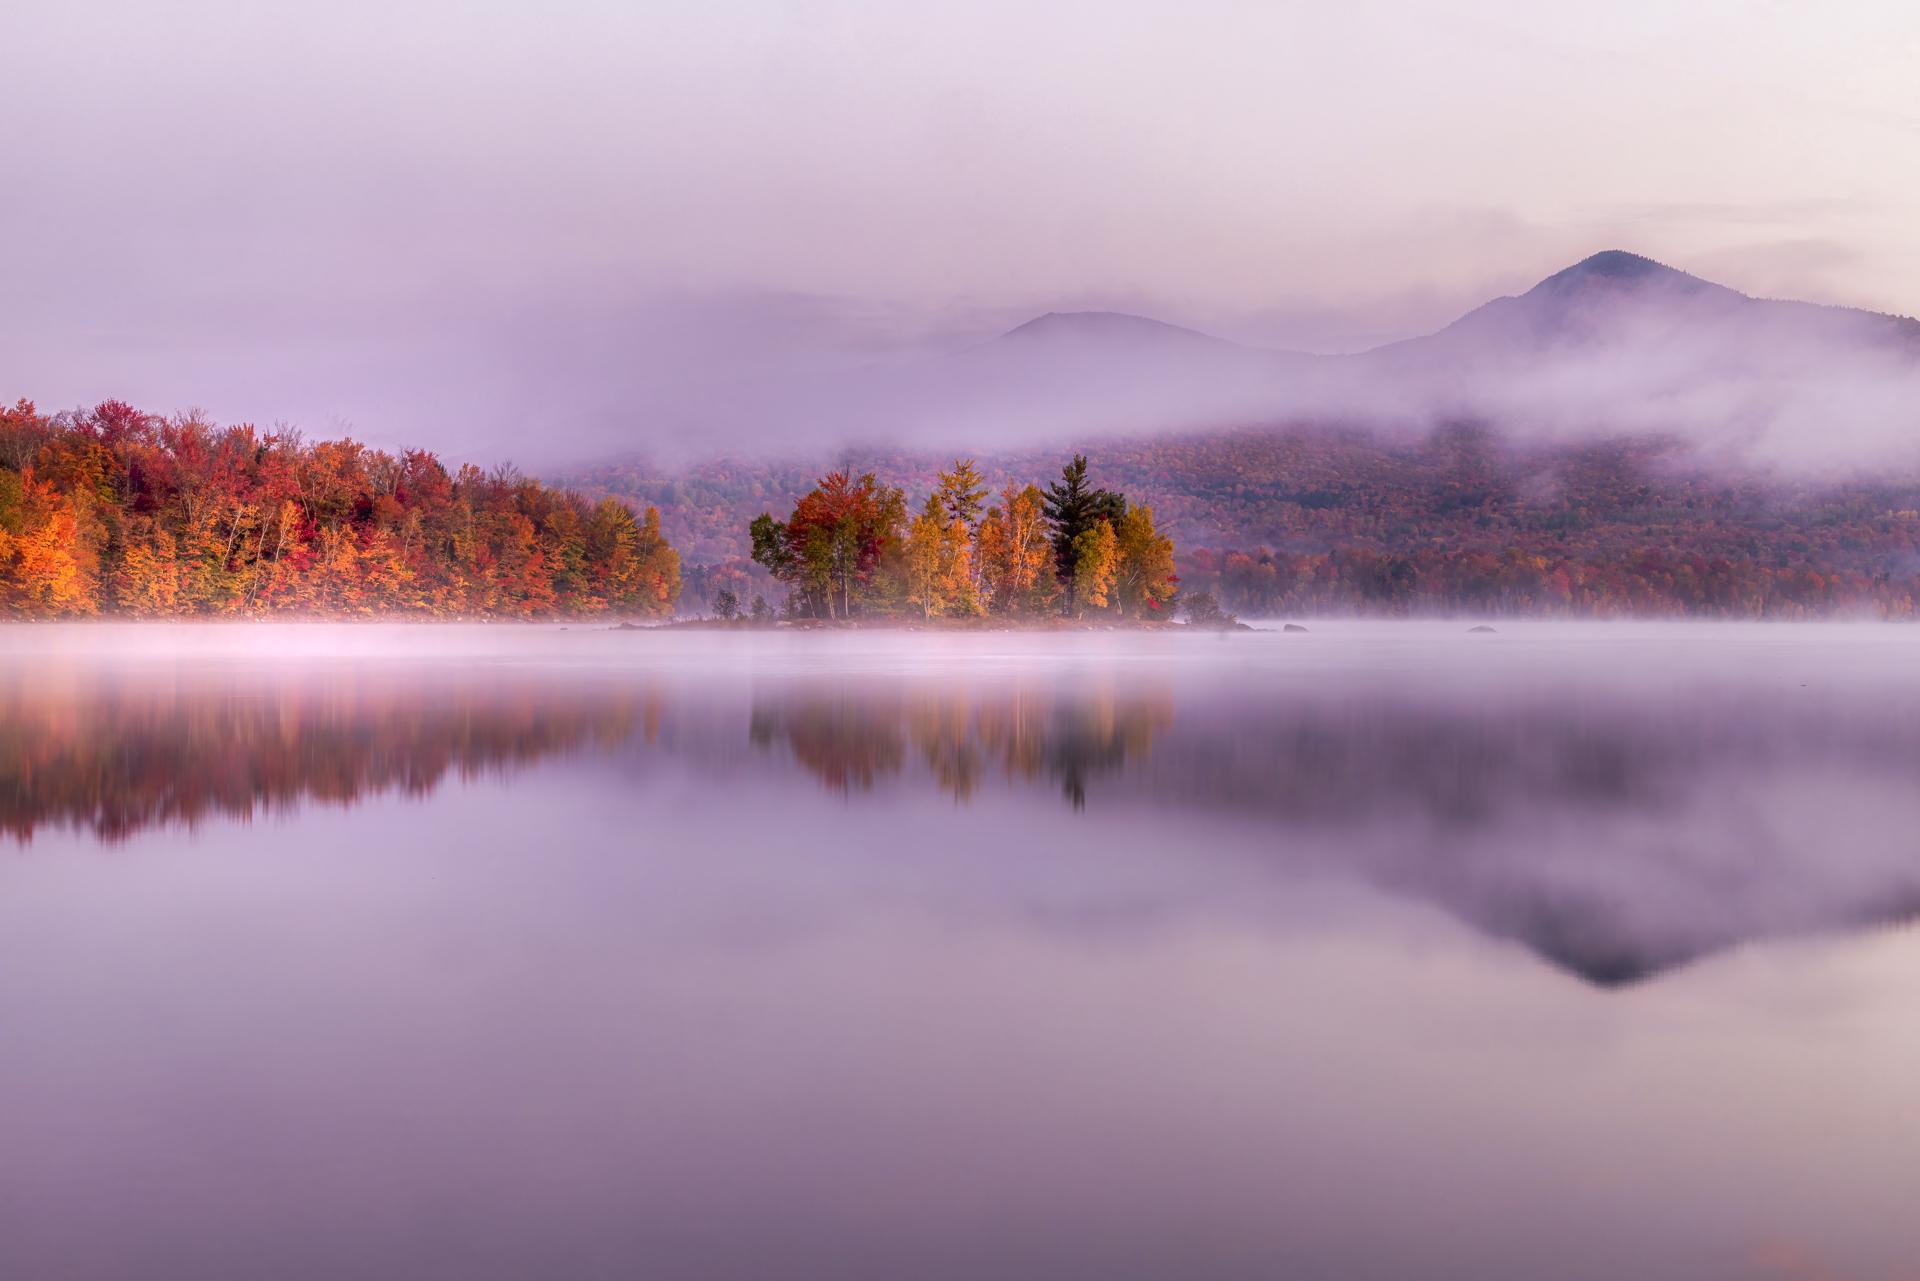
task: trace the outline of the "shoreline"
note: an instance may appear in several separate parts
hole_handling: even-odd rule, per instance
[[[756,622],[748,620],[686,619],[651,625],[622,623],[613,630],[737,631],[742,632],[846,632],[873,631],[969,633],[1035,632],[1098,632],[1163,633],[1173,631],[1250,631],[1261,630],[1237,621],[1222,625],[1184,623],[1171,620],[1156,621],[1043,618],[974,617],[970,618],[908,620],[890,618],[822,620],[815,619]]]
[[[1280,615],[1223,624],[1196,624],[1169,619],[1156,621],[987,618],[914,620],[898,619],[731,621],[712,618],[646,619],[598,615],[545,617],[369,615],[336,616],[295,614],[138,616],[107,614],[87,616],[0,616],[0,630],[200,627],[240,629],[251,627],[401,627],[422,629],[470,627],[616,631],[826,632],[1061,633],[1121,633],[1160,634],[1193,631],[1281,631],[1283,626],[1408,625],[1450,624],[1529,628],[1539,626],[1690,626],[1745,627],[1874,626],[1895,629],[1920,625],[1920,618],[1888,617],[1862,612],[1840,612],[1818,616],[1766,617],[1695,614],[1546,615],[1542,614]]]

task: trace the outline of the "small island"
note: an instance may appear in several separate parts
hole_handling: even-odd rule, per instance
[[[1152,508],[1091,482],[1087,457],[1076,453],[1048,487],[1010,482],[992,497],[973,459],[958,459],[940,472],[917,515],[911,515],[905,489],[883,483],[872,473],[831,472],[800,498],[784,521],[765,511],[750,523],[752,559],[788,590],[784,615],[797,624],[1036,628],[1157,626],[1171,620],[1178,602],[1190,625],[1228,629],[1238,626],[1206,592],[1180,599],[1173,540],[1157,528]],[[760,596],[744,612],[736,593],[722,589],[714,603],[720,621],[771,622],[774,611]]]

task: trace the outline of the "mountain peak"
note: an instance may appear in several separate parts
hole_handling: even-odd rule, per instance
[[[1681,288],[1689,291],[1706,290],[1721,291],[1723,287],[1641,255],[1618,249],[1611,249],[1596,253],[1544,279],[1529,292],[1536,294],[1561,294],[1598,285],[1616,288],[1652,285]]]
[[[1618,249],[1611,249],[1598,252],[1573,265],[1568,271],[1613,278],[1627,278],[1660,273],[1685,274],[1645,256]]]
[[[1225,341],[1190,329],[1141,315],[1120,312],[1090,310],[1086,311],[1051,311],[1027,321],[1004,334],[1002,339],[1045,338],[1103,338],[1142,337],[1224,345]]]

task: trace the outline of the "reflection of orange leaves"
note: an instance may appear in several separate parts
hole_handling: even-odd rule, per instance
[[[529,683],[476,685],[403,676],[362,677],[346,674],[273,679],[199,677],[151,684],[83,671],[42,671],[0,679],[0,779],[0,830],[23,840],[48,823],[81,827],[105,839],[120,839],[154,824],[193,823],[213,815],[242,818],[312,799],[347,804],[387,789],[425,796],[451,771],[464,778],[525,763],[590,742],[615,746],[643,727],[650,739],[658,733],[662,697],[656,688],[622,689]]]
[[[1171,699],[1164,690],[1121,696],[1108,687],[1065,699],[1051,689],[1016,688],[982,694],[964,690],[889,691],[854,697],[843,694],[763,700],[754,707],[751,735],[761,747],[784,742],[797,761],[831,791],[870,790],[881,776],[899,772],[905,765],[904,744],[912,743],[940,788],[962,802],[971,798],[988,768],[995,768],[1008,780],[1056,779],[1075,804],[1084,803],[1086,781],[1147,754],[1154,737],[1172,721]]]
[[[785,743],[797,762],[816,776],[828,790],[840,793],[871,790],[880,778],[899,771],[905,753],[895,708],[877,716],[870,706],[847,700],[809,699],[787,706],[754,708],[751,733],[755,741],[766,745],[777,740]]]

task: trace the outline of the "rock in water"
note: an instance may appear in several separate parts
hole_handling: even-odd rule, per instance
[[[1306,633],[1309,629],[1305,626],[1293,623],[1286,623],[1282,630],[1287,633]]]
[[[1468,629],[1470,634],[1488,634],[1495,633],[1496,629],[1489,625],[1477,625]]]

